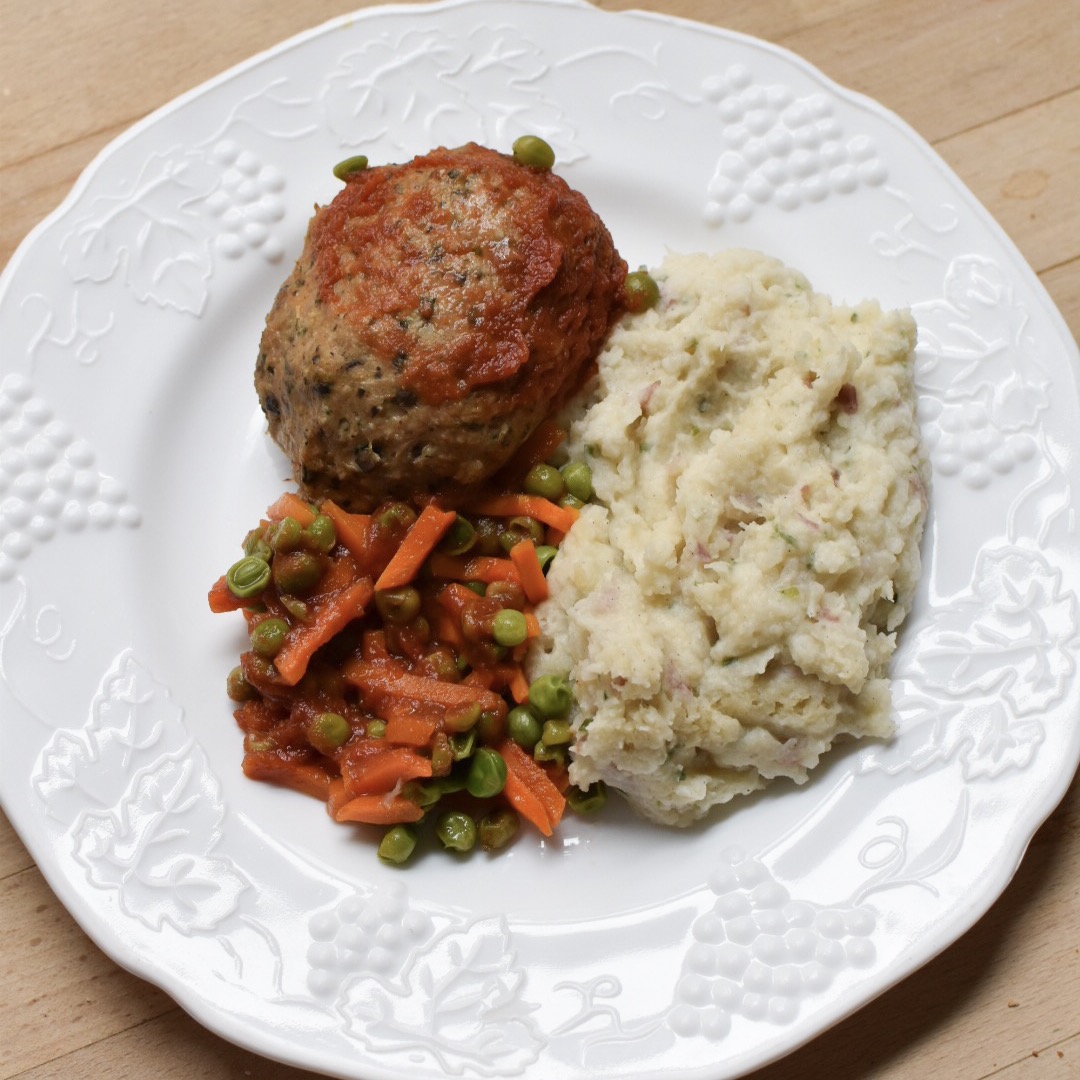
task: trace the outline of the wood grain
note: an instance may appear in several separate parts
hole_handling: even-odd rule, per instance
[[[641,7],[755,34],[796,51],[841,84],[876,98],[926,137],[1001,223],[1038,274],[1074,335],[1080,335],[1080,23],[1070,0],[604,0],[605,9]],[[1080,783],[1074,782],[1062,804],[1036,834],[1013,882],[973,929],[921,970],[795,1054],[753,1074],[753,1080],[912,1080],[1073,1080],[1080,1077]],[[0,0],[0,265],[6,262],[27,232],[60,202],[92,157],[127,126],[189,88],[282,39],[363,4],[338,0],[313,0],[302,5],[275,0],[190,0],[182,5],[149,5],[143,0],[83,0],[78,6],[53,0]],[[0,1080],[80,1076],[292,1080],[311,1075],[225,1043],[190,1019],[164,993],[121,969],[95,947],[55,898],[6,819],[0,815]]]

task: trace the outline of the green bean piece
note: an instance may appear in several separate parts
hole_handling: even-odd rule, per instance
[[[380,719],[373,719],[367,722],[365,729],[365,733],[367,737],[377,739],[384,738],[386,733],[386,722]]]
[[[417,842],[417,833],[407,825],[395,825],[386,831],[376,851],[380,859],[391,864],[400,865],[406,862],[414,852]]]
[[[464,732],[456,733],[449,736],[449,746],[453,761],[457,762],[465,760],[473,755],[476,745],[476,730],[471,730]]]
[[[274,658],[284,645],[289,629],[287,622],[280,618],[274,617],[260,621],[252,630],[249,636],[252,650],[258,655],[267,658]]]
[[[568,494],[578,499],[583,503],[588,501],[593,496],[592,470],[589,465],[583,462],[570,462],[562,467],[561,473]]]
[[[333,168],[333,176],[342,181],[346,181],[352,176],[367,169],[369,163],[366,155],[353,155],[339,162]]]
[[[480,704],[474,701],[461,705],[449,707],[444,714],[443,723],[444,729],[452,734],[464,733],[474,728],[480,719],[482,712]]]
[[[257,556],[247,556],[234,564],[226,573],[226,583],[230,591],[239,598],[246,599],[260,594],[270,582],[271,570],[268,562]]]
[[[512,157],[520,164],[543,171],[548,171],[554,166],[555,160],[554,150],[546,141],[536,135],[523,135],[516,139],[512,145]]]
[[[241,667],[237,665],[229,672],[226,683],[226,691],[229,698],[234,701],[241,702],[251,700],[258,696],[257,691],[246,678]]]
[[[589,814],[597,812],[605,806],[607,801],[607,788],[603,781],[598,780],[583,790],[572,785],[566,793],[567,803],[576,813]]]
[[[274,555],[272,570],[274,584],[279,593],[297,596],[304,596],[311,592],[322,577],[324,570],[324,563],[321,557],[309,551],[295,550]]]
[[[532,751],[542,734],[542,722],[527,706],[517,706],[507,714],[507,733],[511,739],[525,750]]]
[[[463,554],[472,548],[476,542],[477,536],[477,531],[470,521],[458,514],[441,539],[438,547],[441,552],[451,555],[458,555]]]
[[[557,553],[557,548],[550,545],[540,545],[536,547],[536,553],[541,566],[542,571],[546,574],[552,561]]]
[[[482,817],[478,825],[478,836],[481,847],[486,851],[498,850],[508,845],[517,835],[520,825],[520,819],[515,812],[507,808],[500,808],[489,812]]]
[[[303,529],[299,522],[294,518],[287,516],[267,529],[267,540],[275,553],[283,553],[295,550],[300,546]]]
[[[488,798],[499,794],[504,788],[507,777],[507,767],[504,759],[496,750],[486,747],[481,747],[473,755],[466,781],[466,786],[469,793],[478,798]]]
[[[639,314],[657,305],[660,298],[659,288],[656,282],[644,267],[628,274],[625,280],[624,289],[624,303],[627,310],[632,313]]]
[[[529,688],[528,702],[534,713],[543,720],[562,718],[568,713],[572,703],[572,694],[567,678],[554,674],[548,674],[540,677],[532,682]]]
[[[562,719],[552,719],[544,721],[541,739],[547,746],[564,746],[570,743],[573,737],[573,733],[569,722]]]
[[[399,626],[410,623],[420,612],[421,598],[418,590],[410,585],[399,588],[379,590],[375,592],[375,606],[386,622]]]
[[[525,615],[521,612],[511,608],[505,608],[496,613],[491,624],[493,638],[498,645],[509,647],[513,647],[523,643],[528,637],[528,628]]]
[[[309,525],[304,528],[301,537],[301,545],[313,551],[323,554],[329,554],[334,548],[337,542],[336,529],[333,521],[328,515],[318,514]]]
[[[473,817],[462,811],[446,811],[440,815],[436,822],[435,833],[445,849],[463,853],[471,851],[477,841],[477,827]]]
[[[306,732],[308,740],[314,748],[321,753],[329,755],[347,742],[352,733],[351,727],[346,719],[338,713],[327,712],[319,715],[308,724]]]
[[[526,493],[541,496],[553,501],[557,499],[564,493],[565,483],[562,473],[554,466],[547,464],[537,464],[530,469],[523,480],[523,489]]]

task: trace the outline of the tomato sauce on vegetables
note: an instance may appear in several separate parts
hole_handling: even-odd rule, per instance
[[[547,427],[530,440],[509,476],[521,482],[457,507],[438,497],[415,502],[388,500],[369,514],[350,514],[327,499],[317,506],[290,492],[281,496],[244,540],[244,555],[209,589],[209,606],[213,612],[240,612],[250,639],[227,683],[244,737],[243,771],[250,778],[287,786],[324,801],[333,820],[384,827],[379,853],[387,862],[405,862],[418,842],[418,826],[429,821],[442,846],[457,851],[504,848],[515,836],[520,818],[548,837],[580,794],[568,786],[569,687],[544,679],[530,684],[523,667],[527,651],[541,631],[534,609],[547,595],[545,568],[578,515],[579,498],[553,488],[549,467],[542,496],[530,481],[536,456],[548,456],[561,436]]]

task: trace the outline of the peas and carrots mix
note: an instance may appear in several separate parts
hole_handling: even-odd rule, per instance
[[[212,612],[241,611],[250,642],[226,683],[244,739],[243,771],[251,778],[281,784],[324,800],[333,819],[385,827],[377,853],[388,863],[405,863],[428,832],[435,843],[452,852],[502,849],[516,837],[522,819],[549,837],[568,807],[588,813],[604,803],[602,786],[581,793],[568,783],[571,689],[565,678],[547,675],[530,683],[522,665],[539,628],[534,609],[547,595],[546,570],[592,489],[589,469],[582,463],[547,464],[563,433],[545,424],[521,451],[513,486],[451,508],[447,500],[386,501],[369,514],[348,513],[329,500],[316,506],[291,493],[278,499],[244,540],[243,555],[208,592]]]

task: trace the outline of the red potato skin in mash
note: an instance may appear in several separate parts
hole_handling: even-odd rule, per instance
[[[506,155],[471,144],[454,150],[439,149],[405,164],[372,168],[353,175],[332,203],[315,211],[300,259],[267,316],[255,381],[271,433],[293,462],[295,477],[310,497],[331,497],[352,509],[364,509],[382,498],[473,487],[499,469],[542,420],[584,384],[612,325],[621,313],[626,268],[607,230],[583,196],[554,174],[522,166]]]

